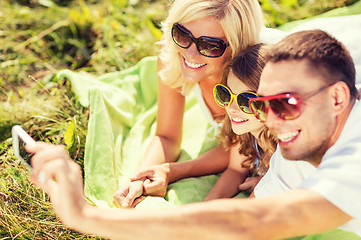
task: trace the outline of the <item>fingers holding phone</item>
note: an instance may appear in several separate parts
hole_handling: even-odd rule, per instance
[[[20,126],[19,125],[15,125],[12,129],[13,148],[16,156],[32,173],[32,175],[36,175],[39,182],[45,182],[46,180],[45,172],[42,172],[44,171],[34,173],[32,165],[32,159],[34,155],[34,151],[29,151],[29,149],[35,148],[35,147],[38,143]]]
[[[68,172],[69,167],[67,162],[72,162],[64,146],[58,146],[50,144],[43,142],[37,142],[29,135],[18,125],[17,125],[12,128],[13,142],[14,153],[21,161],[32,173],[31,178],[34,183],[45,190],[45,191],[49,191],[49,186],[53,184],[52,180],[59,178],[62,173]],[[64,171],[60,171],[61,168]]]
[[[32,158],[32,162],[33,170],[32,179],[35,184],[41,187],[46,191],[51,191],[51,189],[56,182],[61,181],[68,178],[74,170],[80,173],[80,167],[74,162],[70,158],[65,147],[63,146],[50,144],[43,142],[37,142],[36,144],[27,146],[26,149],[35,155]]]
[[[33,183],[48,193],[54,209],[58,216],[64,221],[72,225],[73,224],[77,223],[85,207],[89,206],[84,195],[82,178],[80,165],[71,160],[65,147],[46,143],[44,142],[36,142],[19,126],[14,126],[13,131],[13,145],[15,154],[31,171],[31,175],[30,177]],[[25,144],[21,144],[22,140]]]

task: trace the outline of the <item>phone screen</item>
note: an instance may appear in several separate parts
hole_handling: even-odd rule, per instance
[[[28,167],[31,167],[31,159],[34,154],[30,153],[29,153],[25,150],[25,146],[26,144],[23,139],[19,136],[19,140],[18,138],[19,144],[19,154],[22,159],[28,164]]]
[[[33,144],[35,143],[34,139],[31,138],[19,125],[15,125],[12,129],[13,143],[14,152],[17,157],[25,164],[27,168],[32,169],[31,166],[31,159],[34,154],[28,153],[25,149],[25,145],[28,144]]]

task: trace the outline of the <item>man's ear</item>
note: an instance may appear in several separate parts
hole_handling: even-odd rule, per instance
[[[350,98],[350,91],[346,83],[342,81],[340,81],[336,83],[331,87],[331,90],[332,98],[334,110],[337,115],[341,113],[349,106]]]

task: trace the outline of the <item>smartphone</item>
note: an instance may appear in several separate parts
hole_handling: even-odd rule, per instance
[[[22,161],[29,170],[32,170],[31,163],[31,159],[33,155],[34,154],[28,153],[25,149],[25,145],[30,145],[35,144],[35,140],[29,135],[25,132],[21,126],[17,125],[16,125],[12,127],[12,131],[13,147],[15,155]]]

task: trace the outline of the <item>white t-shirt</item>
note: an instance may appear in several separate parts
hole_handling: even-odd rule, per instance
[[[277,193],[294,188],[306,188],[321,195],[340,209],[354,218],[354,219],[341,226],[340,229],[351,231],[361,236],[361,101],[356,101],[340,136],[336,142],[325,154],[320,165],[316,168],[304,161],[294,161],[286,160],[282,155],[278,147],[270,161],[270,167],[268,171],[256,187],[254,192],[256,197],[261,197]]]
[[[272,156],[270,160],[270,164],[269,169],[265,175],[260,181],[255,188],[254,193],[256,197],[267,196],[273,194],[279,193],[299,186],[304,179],[309,176],[313,172],[317,169],[311,164],[307,162],[303,161],[292,161],[284,159],[278,146],[277,149]]]

